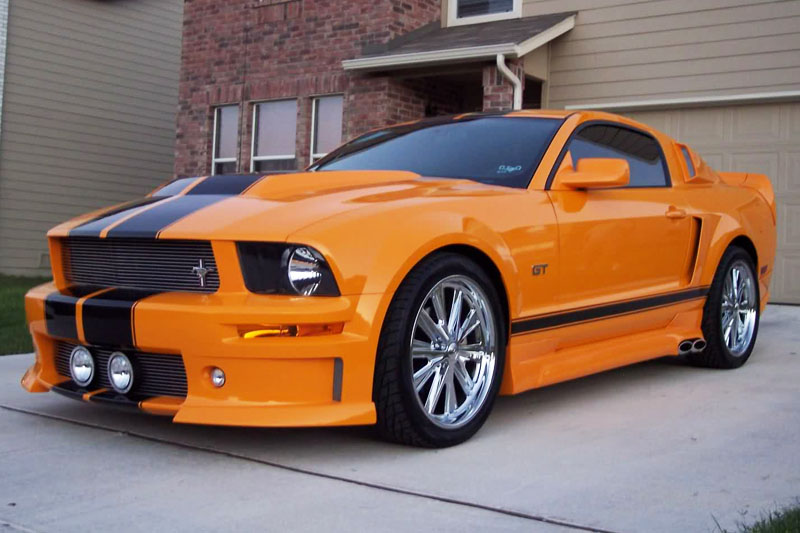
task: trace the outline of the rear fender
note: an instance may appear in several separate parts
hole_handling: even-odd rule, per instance
[[[776,204],[774,191],[771,183],[768,177],[763,174],[731,172],[720,172],[719,174],[723,182],[729,185],[749,188],[758,192],[770,208],[773,219],[773,223],[776,223]]]

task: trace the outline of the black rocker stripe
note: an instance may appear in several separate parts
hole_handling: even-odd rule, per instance
[[[134,307],[139,300],[159,293],[159,291],[148,291],[125,289],[114,289],[89,298],[83,303],[82,310],[83,332],[87,343],[97,345],[110,345],[131,348],[135,346],[135,339],[133,319]]]
[[[73,288],[67,289],[63,292],[56,292],[52,293],[46,297],[44,307],[46,328],[49,335],[56,337],[68,339],[78,339],[76,320],[76,305],[79,299],[99,290],[95,287],[83,286]]]
[[[702,287],[649,297],[621,302],[538,317],[526,318],[513,322],[511,328],[512,335],[528,333],[534,331],[562,327],[578,323],[607,318],[695,299],[706,296],[708,292],[708,287]]]
[[[69,236],[74,237],[99,237],[103,229],[143,207],[164,200],[166,197],[149,197],[126,203],[118,207],[104,213],[74,228],[69,231]]]

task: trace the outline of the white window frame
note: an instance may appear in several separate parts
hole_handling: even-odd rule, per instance
[[[213,133],[212,138],[212,148],[211,175],[216,175],[216,168],[218,163],[238,163],[238,157],[228,158],[217,158],[216,155],[218,151],[217,141],[219,116],[222,108],[229,107],[237,107],[237,132],[238,130],[238,123],[240,110],[238,108],[239,106],[235,104],[229,104],[225,105],[219,105],[214,108]]]
[[[298,98],[280,98],[282,99],[265,100],[252,103],[253,108],[251,137],[250,164],[250,173],[255,172],[255,163],[261,161],[271,161],[297,159],[296,148],[294,153],[290,155],[256,156],[255,152],[258,123],[258,105],[268,103],[286,101],[295,101],[298,108],[300,103]],[[298,123],[297,114],[295,117],[295,126],[297,129]]]
[[[484,15],[478,15],[459,18],[457,15],[458,11],[457,0],[446,0],[448,4],[447,26],[455,26],[480,23],[517,18],[521,18],[522,14],[522,0],[513,0],[513,9],[509,12]]]
[[[330,94],[326,94],[316,95],[312,97],[311,106],[312,104],[310,142],[309,148],[310,150],[310,165],[327,155],[327,153],[315,153],[314,150],[316,138],[315,131],[316,133],[316,125],[317,103],[321,98],[337,96],[342,96],[342,112],[344,112],[344,93],[332,93]]]

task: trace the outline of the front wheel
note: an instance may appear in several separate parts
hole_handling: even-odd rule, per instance
[[[702,353],[689,355],[690,361],[700,366],[729,369],[741,367],[751,355],[757,336],[760,317],[760,298],[758,281],[755,275],[755,266],[749,254],[739,247],[732,246],[724,254],[714,278],[704,310],[702,328],[708,346]]]
[[[384,437],[401,443],[429,447],[445,447],[464,442],[481,427],[490,412],[501,382],[505,356],[505,329],[496,289],[481,267],[466,257],[443,252],[426,259],[411,272],[400,286],[391,304],[382,329],[375,371],[374,400],[376,404],[379,430]]]

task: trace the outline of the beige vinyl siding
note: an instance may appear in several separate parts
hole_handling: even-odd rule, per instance
[[[8,5],[8,0],[0,0],[0,139],[2,135],[2,121],[3,99],[4,76],[5,70],[6,44],[7,42],[7,27]]]
[[[11,0],[9,14],[2,134],[0,138],[0,272],[23,274],[45,273],[47,264],[45,233],[50,227],[81,213],[141,196],[172,176],[175,116],[177,108],[183,0],[119,0],[111,3],[85,0]]]
[[[575,10],[579,11],[575,28],[551,44],[549,104],[552,108],[568,105],[610,103],[761,93],[800,90],[800,0],[771,1],[767,0],[661,0],[641,1],[606,0],[524,0],[523,17],[558,11]]]

